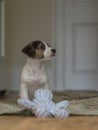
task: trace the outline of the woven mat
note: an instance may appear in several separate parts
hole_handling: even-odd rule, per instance
[[[69,109],[71,114],[76,115],[98,115],[98,92],[54,92],[54,96],[53,100],[56,102],[58,102],[62,100],[69,100],[70,102],[70,104]],[[5,97],[0,97],[0,115],[5,114],[15,114],[28,115],[32,115],[32,113],[28,110],[27,110],[22,107],[21,107],[17,104],[18,94],[13,92],[12,91],[9,95],[4,98]]]

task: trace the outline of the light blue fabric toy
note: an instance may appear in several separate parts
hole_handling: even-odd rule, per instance
[[[34,112],[35,116],[40,117],[50,117],[63,118],[67,118],[69,116],[69,112],[68,108],[69,104],[69,101],[65,100],[58,103],[53,102],[52,100],[53,96],[52,92],[48,89],[40,89],[36,90],[34,95],[34,99],[31,101],[27,99],[18,99],[18,104],[26,108],[31,110],[33,114]]]

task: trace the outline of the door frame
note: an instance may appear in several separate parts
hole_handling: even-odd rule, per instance
[[[65,64],[65,49],[64,45],[65,41],[64,35],[65,37],[65,15],[64,17],[65,13],[64,7],[65,5],[65,0],[53,0],[53,4],[52,2],[53,7],[52,16],[53,16],[52,19],[53,20],[52,23],[52,42],[55,43],[56,49],[57,50],[55,64],[53,68],[54,68],[54,81],[55,81],[54,85],[55,85],[54,89],[60,91],[58,90],[63,90],[67,89],[65,87],[65,70],[64,72]]]
[[[1,8],[0,9],[1,12],[0,17],[1,17],[0,21],[1,19],[0,24],[0,30],[1,28],[0,33],[0,39],[1,37],[0,41],[1,45],[0,43],[0,54],[1,58],[4,58],[5,56],[5,1],[3,0],[0,1]]]

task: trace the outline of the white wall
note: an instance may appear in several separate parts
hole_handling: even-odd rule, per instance
[[[6,46],[8,61],[9,71],[10,69],[9,78],[10,76],[9,85],[11,90],[17,90],[19,89],[20,77],[21,70],[25,60],[25,57],[21,52],[22,47],[26,46],[24,45],[26,44],[33,40],[39,39],[46,40],[51,43],[52,39],[52,34],[51,36],[52,28],[52,0],[6,0],[5,5],[5,9],[6,27],[5,25],[6,31]]]

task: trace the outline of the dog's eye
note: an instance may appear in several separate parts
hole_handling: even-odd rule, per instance
[[[43,46],[42,44],[39,48],[39,49],[44,50],[45,48],[44,44]]]

